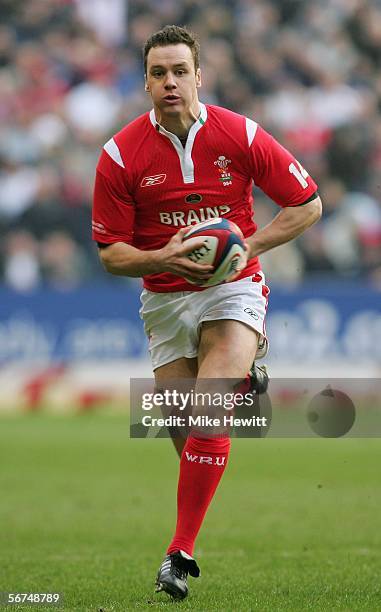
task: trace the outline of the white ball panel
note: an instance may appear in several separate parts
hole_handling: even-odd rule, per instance
[[[187,254],[188,258],[195,263],[206,264],[214,265],[213,264],[218,246],[218,237],[214,236],[200,236],[196,237],[187,239],[187,244],[198,243],[201,238],[204,242],[203,246],[199,247]]]

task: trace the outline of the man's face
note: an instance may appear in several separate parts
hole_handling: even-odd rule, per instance
[[[201,79],[200,68],[195,72],[194,62],[191,50],[187,45],[181,43],[162,47],[151,48],[148,54],[147,59],[146,90],[150,92],[155,108],[159,109],[161,115],[176,116],[186,113],[197,99],[197,87],[201,85]]]

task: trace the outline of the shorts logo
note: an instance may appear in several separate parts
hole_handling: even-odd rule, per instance
[[[196,193],[194,193],[187,195],[185,198],[185,202],[188,203],[197,203],[201,202],[203,198],[202,197],[201,195]]]
[[[140,186],[145,187],[157,185],[163,183],[166,179],[167,174],[160,174],[156,175],[145,177],[143,179]]]
[[[244,312],[248,314],[250,316],[256,320],[260,319],[259,318],[258,314],[249,307],[245,307],[247,308],[244,308]]]

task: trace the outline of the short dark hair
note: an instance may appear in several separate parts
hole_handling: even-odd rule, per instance
[[[189,31],[184,27],[173,25],[166,25],[164,28],[150,36],[147,40],[143,48],[144,70],[147,74],[147,57],[151,48],[162,46],[162,47],[170,45],[181,44],[181,43],[187,45],[191,50],[194,62],[195,71],[200,67],[200,45],[193,33]]]

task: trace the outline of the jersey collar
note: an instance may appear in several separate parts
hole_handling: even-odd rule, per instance
[[[179,138],[174,134],[166,130],[164,127],[157,123],[154,111],[154,109],[151,110],[150,115],[150,121],[157,131],[168,139],[172,144],[176,151],[179,158],[183,180],[184,184],[193,183],[195,179],[194,174],[194,163],[192,157],[192,151],[195,138],[197,133],[203,126],[207,118],[207,110],[204,104],[200,103],[200,115],[195,123],[190,128],[185,146],[183,146]]]
[[[199,101],[200,109],[200,115],[197,120],[190,129],[191,132],[195,127],[197,132],[199,128],[203,126],[207,119],[207,114],[208,116],[206,105],[200,102]],[[151,123],[157,130],[163,134],[170,134],[167,130],[157,122],[154,109],[152,109],[149,114]]]

